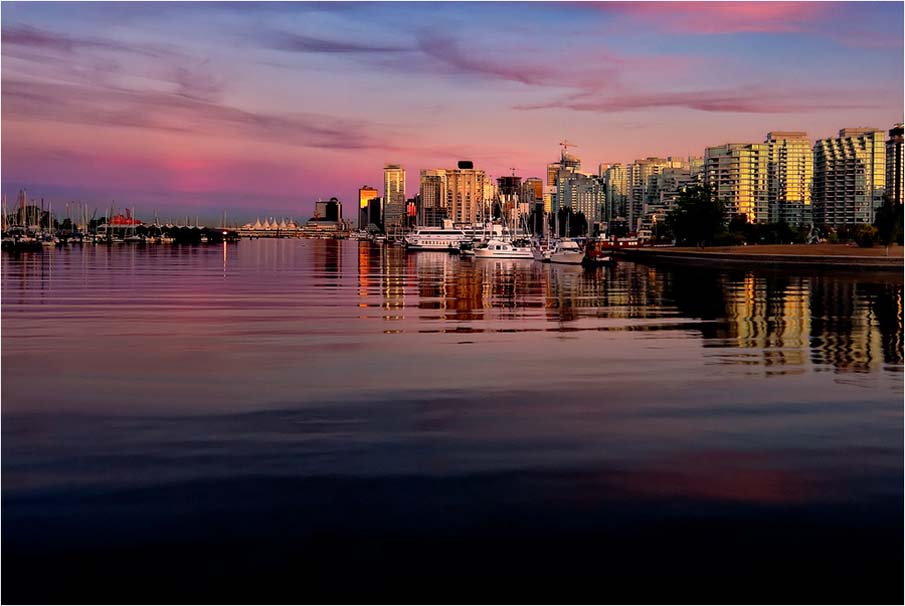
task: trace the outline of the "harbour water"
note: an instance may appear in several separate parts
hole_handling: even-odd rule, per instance
[[[76,247],[2,256],[2,526],[4,601],[313,601],[351,599],[622,601],[902,601],[903,552],[903,276],[868,272],[801,273],[651,266],[625,262],[590,270],[525,261],[475,260],[350,240],[255,240],[215,246]]]

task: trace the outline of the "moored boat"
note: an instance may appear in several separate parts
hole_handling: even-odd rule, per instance
[[[526,243],[493,238],[489,240],[484,244],[474,249],[474,254],[476,258],[495,258],[518,259],[534,259],[534,255],[530,246]]]
[[[578,243],[570,239],[563,239],[558,241],[554,249],[550,255],[550,262],[564,264],[581,264],[585,255]]]

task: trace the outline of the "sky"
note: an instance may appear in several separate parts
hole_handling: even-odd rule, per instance
[[[134,207],[141,216],[221,218],[224,209],[232,220],[311,216],[315,199],[337,196],[353,217],[358,188],[366,184],[382,189],[382,165],[399,162],[407,171],[407,196],[416,195],[420,168],[452,168],[460,158],[493,175],[544,176],[546,163],[557,160],[562,139],[572,142],[585,170],[594,171],[599,163],[628,162],[642,157],[702,155],[705,147],[730,142],[760,142],[770,130],[805,130],[812,139],[834,136],[843,127],[868,126],[886,129],[903,120],[903,3],[846,2],[444,3],[119,3],[2,2],[2,191],[12,203],[20,187],[56,205],[75,200],[97,207]]]

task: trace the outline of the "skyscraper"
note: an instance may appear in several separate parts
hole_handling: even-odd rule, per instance
[[[726,218],[730,220],[735,216],[744,215],[750,223],[765,223],[769,221],[767,175],[769,147],[765,143],[729,143],[724,145],[706,148],[704,163],[704,179],[706,184],[710,186],[716,197],[724,203]]]
[[[359,229],[365,229],[371,221],[370,222],[369,210],[369,206],[372,200],[379,198],[379,192],[375,188],[365,185],[359,189],[359,198],[358,225]]]
[[[593,223],[601,221],[601,213],[605,199],[605,191],[602,181],[595,176],[589,175],[568,169],[560,170],[557,188],[557,210],[566,208],[575,213],[582,213],[588,222],[589,228]]]
[[[812,223],[811,192],[813,177],[813,152],[806,132],[785,132],[775,131],[767,134],[766,143],[768,147],[768,210],[770,222],[784,221],[790,224],[799,225]]]
[[[405,171],[399,164],[387,164],[384,168],[384,223],[386,227],[401,227],[403,224],[406,206],[405,177]]]
[[[537,177],[526,178],[522,186],[522,198],[525,202],[532,203],[543,203],[544,189],[544,185],[543,180]]]
[[[613,164],[606,168],[604,174],[605,202],[604,219],[609,222],[618,217],[626,218],[626,209],[628,197],[628,185],[626,168],[621,164]]]
[[[464,163],[460,161],[459,168],[446,170],[447,186],[447,207],[451,218],[458,223],[476,223],[485,217],[487,210],[485,206],[485,191],[488,185],[484,170],[462,167]]]
[[[656,157],[650,157],[637,160],[628,165],[626,170],[627,196],[625,215],[631,230],[637,230],[644,215],[644,204],[654,177],[664,168],[671,166],[670,160]]]
[[[814,223],[834,226],[873,222],[875,209],[882,203],[882,197],[885,191],[887,164],[883,131],[873,128],[846,128],[839,131],[839,137],[818,140],[813,147],[814,178],[812,195]]]
[[[895,203],[903,203],[903,190],[905,190],[905,174],[903,174],[903,124],[900,123],[895,125],[889,132],[889,138],[886,143],[886,184],[887,192],[891,200]]]
[[[419,190],[421,201],[421,214],[420,221],[422,225],[435,227],[442,226],[442,220],[448,216],[447,197],[447,184],[446,169],[421,169],[420,174]]]

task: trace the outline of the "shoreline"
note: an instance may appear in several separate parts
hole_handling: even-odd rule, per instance
[[[638,248],[617,250],[617,256],[632,261],[709,265],[746,266],[781,268],[841,269],[854,269],[903,272],[902,246],[890,247],[890,256],[885,256],[883,247],[860,249],[843,245],[801,245],[774,245],[735,247],[714,247],[709,249],[677,248]]]

